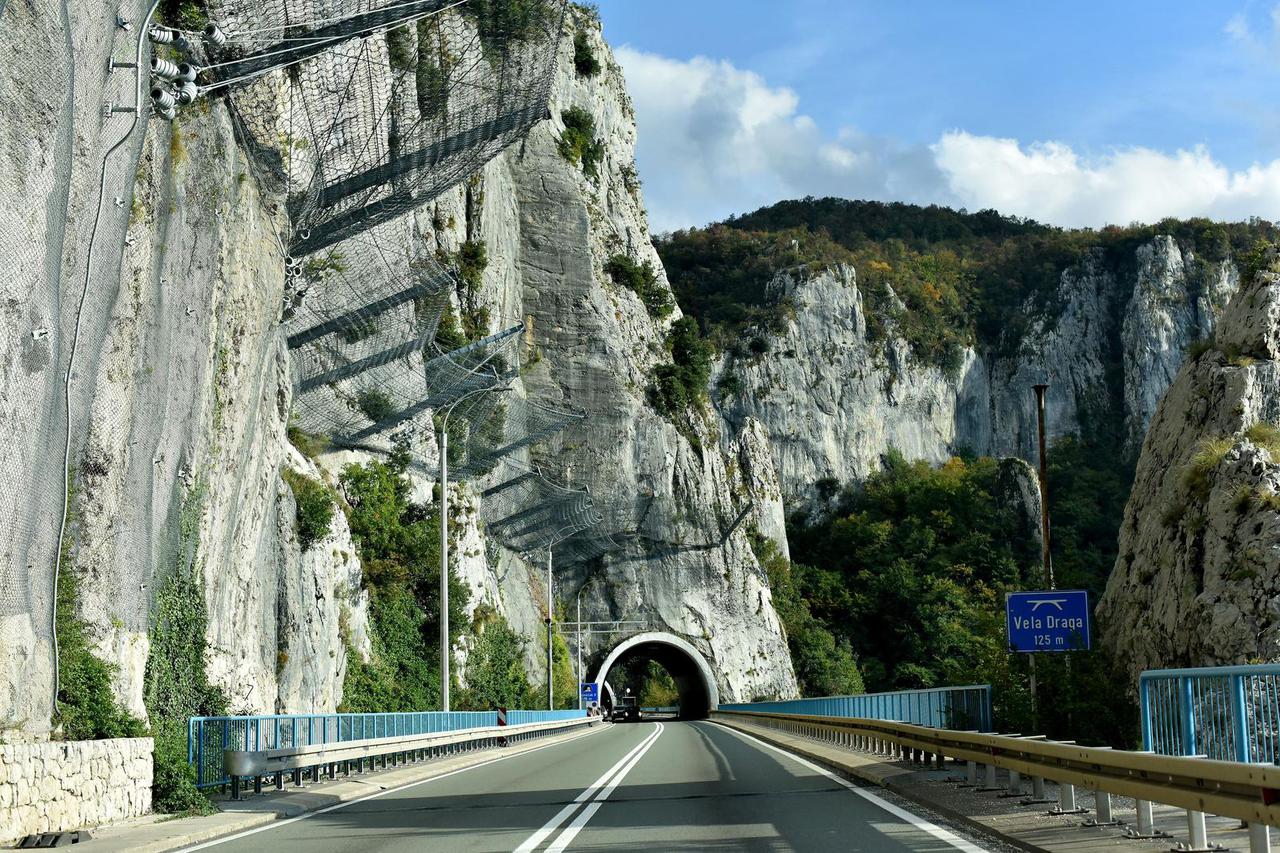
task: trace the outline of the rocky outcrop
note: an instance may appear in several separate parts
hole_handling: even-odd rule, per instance
[[[1120,536],[1120,554],[1098,611],[1107,642],[1134,675],[1149,667],[1203,665],[1280,659],[1280,513],[1280,353],[1280,274],[1263,271],[1233,298],[1217,329],[1216,342],[1183,367],[1157,407],[1142,449]]]
[[[940,462],[961,448],[986,455],[1035,459],[1038,429],[1033,384],[1047,383],[1048,440],[1085,432],[1093,421],[1103,417],[1120,419],[1132,441],[1143,436],[1155,404],[1171,381],[1192,342],[1208,336],[1239,282],[1230,260],[1207,266],[1167,235],[1137,247],[1132,277],[1122,279],[1100,248],[1062,272],[1051,309],[1029,301],[1023,309],[1031,320],[1022,336],[998,347],[967,348],[957,369],[950,372],[914,357],[909,343],[890,329],[888,340],[871,342],[856,269],[843,266],[813,274],[798,270],[782,272],[769,287],[792,305],[782,332],[768,337],[767,351],[722,364],[720,380],[730,373],[736,379],[718,399],[718,410],[733,434],[750,418],[762,426],[772,450],[785,502],[816,506],[821,481],[856,482],[878,468],[881,455],[893,447],[909,458]],[[1118,361],[1123,384],[1114,378]]]

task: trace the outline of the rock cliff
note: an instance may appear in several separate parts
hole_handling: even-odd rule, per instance
[[[1212,346],[1205,347],[1183,367],[1155,409],[1141,452],[1120,535],[1120,554],[1099,609],[1107,640],[1135,676],[1145,668],[1239,663],[1280,658],[1280,603],[1275,584],[1280,572],[1280,497],[1280,363],[1280,274],[1264,269],[1235,296],[1222,317]]]
[[[0,43],[14,60],[0,70],[0,153],[0,177],[42,206],[0,205],[0,253],[14,269],[0,286],[6,321],[0,342],[0,430],[10,452],[0,471],[0,499],[14,524],[0,569],[0,728],[19,739],[45,736],[52,707],[51,601],[63,488],[71,488],[71,523],[64,539],[65,569],[80,578],[79,612],[97,652],[116,667],[116,691],[141,716],[150,604],[158,584],[175,566],[189,560],[203,581],[208,671],[236,712],[332,710],[340,699],[348,646],[368,655],[367,600],[355,545],[339,512],[327,537],[302,551],[294,526],[294,497],[281,472],[286,469],[332,485],[352,454],[299,455],[286,438],[291,406],[289,355],[278,333],[286,276],[279,242],[284,200],[260,192],[223,102],[212,100],[185,111],[178,125],[147,121],[131,134],[129,114],[102,115],[102,103],[131,103],[135,79],[129,71],[106,72],[108,55],[131,58],[136,34],[109,27],[118,10],[93,0],[33,1],[0,10]],[[795,682],[766,581],[740,528],[722,541],[722,533],[750,498],[758,527],[784,537],[777,483],[757,435],[721,444],[716,425],[704,418],[689,438],[647,404],[646,391],[673,317],[654,321],[634,293],[614,285],[603,266],[618,253],[662,269],[650,242],[634,161],[635,120],[621,74],[593,16],[577,11],[561,38],[550,118],[469,181],[413,214],[412,225],[428,243],[448,253],[467,240],[485,242],[488,257],[477,299],[492,330],[529,318],[533,359],[518,392],[570,404],[589,414],[583,426],[554,438],[536,460],[597,494],[623,547],[590,566],[568,566],[555,578],[557,601],[566,608],[581,589],[584,617],[636,619],[688,639],[711,660],[726,699],[795,693]],[[507,553],[485,539],[473,487],[463,484],[454,498],[454,568],[473,590],[472,605],[496,608],[525,636],[537,637],[543,615],[542,557]],[[558,143],[570,105],[590,113],[602,154],[595,177],[563,158]],[[599,74],[580,77],[573,66],[573,30],[581,28],[603,65]],[[78,341],[67,404],[62,399],[72,340]],[[70,465],[62,463],[66,412],[71,420]],[[118,11],[137,22],[147,11],[135,2]],[[429,501],[432,484],[422,481],[416,495]],[[96,219],[104,156],[102,212]]]
[[[1035,458],[1037,424],[1033,384],[1048,382],[1047,413],[1050,440],[1087,431],[1101,418],[1119,419],[1133,451],[1191,343],[1208,336],[1239,283],[1235,265],[1229,260],[1205,265],[1169,235],[1139,245],[1125,264],[1107,263],[1101,249],[1087,253],[1080,262],[1062,271],[1050,309],[1027,302],[1028,328],[1018,339],[967,348],[954,372],[920,361],[890,323],[886,341],[868,338],[867,312],[855,268],[841,265],[815,274],[798,270],[783,271],[769,287],[792,305],[781,333],[769,337],[767,351],[721,364],[720,380],[733,373],[732,391],[719,395],[718,408],[732,435],[749,419],[761,426],[772,450],[785,502],[813,503],[820,481],[855,482],[879,467],[879,457],[892,446],[909,458],[939,462],[961,448],[985,455]]]

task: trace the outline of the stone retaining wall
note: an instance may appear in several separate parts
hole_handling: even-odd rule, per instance
[[[146,814],[151,808],[152,761],[153,740],[149,738],[85,741],[0,744],[0,846],[32,833],[85,828]]]

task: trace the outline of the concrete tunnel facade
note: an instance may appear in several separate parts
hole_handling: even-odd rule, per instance
[[[594,681],[602,686],[607,683],[610,670],[618,664],[634,657],[654,660],[667,670],[675,682],[680,698],[681,716],[700,719],[719,706],[719,695],[715,675],[705,657],[687,641],[671,633],[653,631],[635,635],[621,642],[610,651],[597,670]]]

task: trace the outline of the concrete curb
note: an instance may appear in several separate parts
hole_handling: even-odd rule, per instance
[[[92,840],[75,846],[87,853],[167,853],[321,810],[325,808],[364,799],[381,791],[430,780],[439,776],[604,731],[608,724],[545,737],[514,746],[485,749],[418,764],[317,785],[307,789],[288,790],[238,802],[222,801],[218,805],[225,810],[213,815],[173,819],[160,815],[92,829]]]

